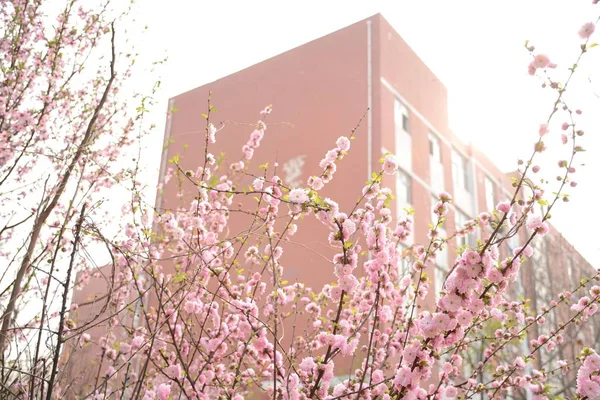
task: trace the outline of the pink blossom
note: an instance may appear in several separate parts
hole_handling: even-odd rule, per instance
[[[132,346],[128,343],[124,342],[121,342],[119,346],[119,349],[120,353],[126,355],[130,353],[131,351]]]
[[[504,277],[500,271],[496,268],[490,268],[488,271],[486,276],[489,281],[496,284],[501,282],[504,278]]]
[[[337,149],[332,149],[328,151],[325,156],[325,160],[326,164],[328,164],[332,163],[338,159],[339,154]]]
[[[587,318],[595,314],[597,311],[599,307],[598,304],[594,303],[590,305],[584,312],[585,317]]]
[[[290,202],[298,204],[303,204],[308,202],[309,201],[308,192],[306,189],[296,188],[297,189],[292,189],[289,194],[289,198]]]
[[[578,33],[581,39],[589,39],[592,34],[593,34],[595,30],[595,26],[593,22],[586,22],[580,29]]]
[[[442,369],[446,374],[450,374],[448,373],[452,372],[453,368],[452,364],[448,362],[445,362],[442,367]]]
[[[452,197],[449,193],[444,191],[445,192],[440,192],[438,195],[438,199],[441,201],[446,203],[452,201]]]
[[[310,187],[314,190],[319,190],[323,188],[324,184],[323,180],[319,177],[313,176],[309,178],[307,183],[309,187]]]
[[[534,230],[540,228],[543,222],[542,217],[537,215],[532,215],[528,217],[526,225],[527,229]]]
[[[255,190],[259,191],[263,189],[264,180],[260,178],[256,178],[253,182],[252,185]]]
[[[196,303],[193,301],[186,301],[184,304],[184,310],[189,314],[194,313],[196,309]]]
[[[457,316],[457,320],[460,325],[464,327],[468,326],[472,323],[473,319],[473,318],[472,314],[468,311],[464,310],[459,312]]]
[[[215,135],[217,131],[216,127],[211,123],[210,123],[207,129],[208,140],[209,142],[214,144],[216,141]]]
[[[80,345],[82,346],[90,341],[91,337],[92,336],[88,333],[83,333],[80,338]]]
[[[465,252],[464,257],[468,264],[477,264],[481,261],[481,257],[480,257],[478,252],[470,249]]]
[[[339,149],[346,152],[350,149],[351,143],[350,141],[347,137],[343,136],[342,136],[337,139],[336,144]]]
[[[578,391],[581,395],[586,396],[591,399],[597,398],[600,394],[600,384],[590,379],[585,379],[587,380],[582,380],[578,387]]]
[[[175,365],[171,365],[165,369],[165,373],[169,378],[174,380],[177,379],[181,379],[182,374],[182,370],[180,365],[178,364],[173,364]]]
[[[383,172],[389,175],[393,175],[396,171],[397,167],[397,162],[395,156],[391,155],[387,155],[384,160],[383,165]]]
[[[133,338],[132,343],[132,348],[135,349],[139,349],[142,345],[144,341],[143,337],[141,336],[137,336]]]
[[[584,365],[594,371],[600,371],[600,357],[597,353],[593,352],[593,353],[589,355],[585,358]]]
[[[539,135],[542,136],[546,135],[549,131],[548,128],[548,124],[544,123],[545,124],[541,124],[539,128]]]
[[[451,386],[447,387],[446,388],[444,394],[447,397],[451,398],[455,398],[457,395],[457,390],[455,387]]]
[[[496,308],[492,308],[490,312],[490,315],[496,319],[501,321],[505,319],[505,315],[498,309]]]
[[[517,357],[513,363],[514,366],[519,369],[525,369],[526,365],[522,357]]]
[[[142,399],[143,400],[155,400],[156,398],[156,392],[152,390],[146,390]]]
[[[394,384],[397,390],[398,389],[408,386],[410,383],[412,379],[412,372],[410,368],[406,367],[401,367],[403,368],[398,369],[395,376],[394,380]]]
[[[112,349],[110,349],[106,351],[106,355],[108,359],[112,360],[116,360],[117,356],[117,354],[116,350]]]
[[[313,357],[307,357],[303,359],[299,365],[300,369],[305,372],[308,373],[312,373],[313,368],[317,367],[316,366],[316,362],[315,364]]]
[[[502,202],[501,202],[496,206],[496,210],[502,213],[506,214],[510,212],[511,207],[510,202],[506,201]]]
[[[578,312],[580,312],[584,310],[589,304],[590,303],[590,299],[586,296],[583,296],[578,302],[578,303],[571,306],[571,310]]]
[[[544,54],[539,54],[535,56],[534,55],[533,66],[536,68],[543,68],[547,67],[550,63],[550,60],[548,56]],[[541,131],[540,134],[541,136]]]
[[[537,230],[537,235],[541,237],[545,236],[549,231],[549,226],[547,222],[543,222],[539,228]]]
[[[171,386],[172,385],[163,383],[159,385],[156,391],[157,396],[159,400],[168,400],[171,390]]]
[[[347,238],[356,232],[356,225],[352,220],[348,219],[342,223],[343,231],[344,234]]]
[[[454,294],[448,294],[442,297],[441,296],[439,303],[441,308],[447,311],[453,312],[458,311],[462,304],[462,300],[458,295]]]

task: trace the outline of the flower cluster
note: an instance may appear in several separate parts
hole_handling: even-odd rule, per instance
[[[577,391],[579,395],[592,399],[600,397],[600,357],[594,350],[588,350],[588,354],[584,355],[584,360],[577,374],[577,385],[578,389]]]
[[[536,244],[551,237],[550,214],[557,199],[565,199],[573,186],[574,156],[582,150],[576,142],[584,134],[562,96],[565,87],[548,80],[558,96],[550,116],[564,114],[561,142],[574,147],[557,162],[562,175],[552,198],[528,176],[540,170],[532,161],[546,146],[552,117],[534,133],[537,141],[529,161],[520,162],[512,196],[457,228],[454,236],[477,235],[477,241],[456,246],[452,264],[440,275],[442,251],[453,246],[454,237],[445,237],[446,220],[457,208],[450,193],[440,192],[433,204],[433,222],[419,234],[430,239],[424,244],[408,243],[415,227],[411,211],[396,210],[393,192],[385,182],[399,170],[397,156],[386,154],[368,181],[353,193],[327,193],[340,161],[348,155],[354,135],[338,137],[304,187],[288,189],[278,175],[277,166],[262,165],[258,176],[252,169],[254,154],[268,137],[265,121],[273,107],[264,108],[237,162],[224,166],[215,155],[220,145],[209,99],[203,164],[185,167],[178,155],[171,158],[159,189],[176,193],[150,213],[141,194],[137,163],[130,169],[112,171],[110,165],[123,150],[137,141],[130,133],[144,112],[120,125],[116,124],[124,105],[116,100],[119,78],[111,62],[85,91],[75,89],[68,77],[100,40],[115,45],[107,15],[67,7],[51,30],[43,29],[41,0],[20,1],[0,9],[0,21],[11,24],[0,44],[3,79],[0,90],[0,176],[12,183],[0,205],[41,194],[16,226],[1,206],[0,215],[7,223],[0,233],[1,254],[15,277],[0,295],[3,313],[0,347],[10,359],[4,363],[0,384],[18,398],[37,398],[41,392],[59,398],[225,399],[242,400],[260,392],[277,399],[427,399],[513,396],[528,390],[536,400],[549,398],[553,389],[553,372],[575,380],[573,366],[581,364],[576,376],[578,397],[600,397],[600,357],[592,349],[584,349],[579,358],[563,350],[573,332],[597,317],[600,294],[600,273],[534,307],[511,290],[541,251]],[[101,213],[102,188],[130,184],[116,235],[97,221],[112,221],[110,212]],[[533,74],[556,67],[545,54],[534,54],[528,70]],[[105,290],[97,295],[68,304],[72,286]],[[90,248],[106,250],[108,265],[96,268],[87,256]],[[561,358],[555,371],[537,365],[537,360],[555,352]],[[23,180],[36,167],[56,178],[56,186],[51,179]],[[28,152],[44,154],[64,161],[47,166]],[[39,312],[27,322],[23,316],[27,304],[40,304]],[[31,228],[23,247],[16,228],[22,224]],[[595,27],[586,23],[578,34],[587,41]],[[308,271],[315,280],[303,281],[294,271]],[[521,238],[518,245],[506,246],[513,237]],[[27,102],[18,100],[24,92],[32,96]]]

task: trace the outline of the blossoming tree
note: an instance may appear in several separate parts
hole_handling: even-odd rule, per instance
[[[264,108],[236,162],[228,165],[211,152],[220,134],[212,119],[216,110],[209,100],[205,114],[204,147],[196,169],[184,169],[178,156],[171,159],[169,175],[183,206],[151,213],[139,192],[137,159],[125,168],[115,160],[132,141],[144,105],[131,115],[117,94],[131,63],[123,56],[125,68],[118,71],[114,37],[119,19],[108,17],[106,5],[98,11],[76,8],[77,1],[68,2],[54,29],[44,25],[42,1],[2,1],[0,109],[0,193],[2,205],[0,243],[7,266],[1,280],[2,324],[0,331],[2,397],[11,398],[184,398],[240,400],[261,394],[273,399],[425,399],[520,396],[529,391],[537,400],[554,396],[549,377],[558,371],[577,370],[576,398],[600,397],[600,357],[593,348],[581,346],[568,359],[538,368],[534,361],[541,351],[553,352],[564,340],[564,332],[573,324],[583,324],[596,313],[600,297],[599,274],[583,279],[577,286],[556,291],[544,309],[533,313],[509,291],[523,263],[534,255],[534,242],[548,233],[550,213],[574,182],[572,178],[583,132],[577,125],[578,112],[564,98],[574,67],[562,83],[549,71],[559,67],[527,44],[533,58],[528,71],[544,80],[556,99],[540,128],[529,160],[520,163],[512,197],[472,221],[457,235],[478,234],[477,246],[463,246],[437,294],[426,270],[449,239],[440,235],[453,198],[449,193],[439,193],[428,243],[401,250],[413,227],[412,215],[389,208],[393,194],[384,182],[398,170],[395,156],[388,153],[349,210],[322,194],[351,149],[355,131],[338,139],[319,164],[319,171],[298,188],[287,188],[270,165],[252,166],[254,152],[268,136],[267,121],[271,106]],[[329,259],[331,283],[318,288],[283,280],[285,247],[306,220],[318,221],[328,233],[323,239],[336,253]],[[557,124],[563,129],[561,139],[568,157],[558,163],[564,171],[552,196],[533,181],[538,157]],[[120,206],[123,233],[110,237],[97,202],[103,192],[125,182],[130,195]],[[93,301],[100,305],[98,313],[86,312],[88,304],[68,304],[69,292],[90,278],[104,281],[106,293]],[[87,80],[81,66],[104,44],[111,51],[109,60],[99,59],[99,73]],[[110,257],[107,265],[94,265],[85,251],[98,243]],[[501,256],[501,245],[517,232],[523,232],[524,243],[507,256]],[[581,29],[581,58],[594,46],[587,44],[596,24],[587,22]],[[89,375],[83,381],[72,361],[87,354]],[[549,313],[559,315],[547,332],[531,337],[532,327],[546,324]],[[482,359],[467,369],[465,356],[482,343]],[[250,222],[242,231],[231,230],[242,215]],[[412,261],[408,272],[400,267],[406,258]]]

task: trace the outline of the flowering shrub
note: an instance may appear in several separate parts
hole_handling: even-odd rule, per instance
[[[558,67],[528,44],[533,59],[528,71],[545,79],[556,94],[554,106],[541,128],[529,160],[521,163],[513,197],[471,221],[457,235],[478,234],[477,246],[462,246],[439,294],[432,290],[434,279],[427,273],[448,241],[441,233],[452,203],[451,193],[439,193],[427,244],[401,251],[413,228],[412,214],[389,208],[393,196],[383,178],[397,173],[397,158],[387,153],[350,210],[321,194],[351,150],[354,134],[340,137],[319,163],[319,173],[310,177],[302,188],[288,188],[268,165],[252,168],[253,153],[268,136],[266,120],[273,109],[266,107],[242,149],[242,159],[227,166],[211,153],[211,146],[219,141],[219,130],[210,120],[216,109],[209,103],[206,117],[204,157],[196,171],[184,169],[178,156],[171,159],[171,172],[184,207],[150,215],[138,190],[134,170],[111,175],[101,166],[112,163],[121,147],[131,142],[132,123],[126,123],[124,136],[106,148],[94,148],[94,141],[114,133],[111,117],[119,108],[114,96],[114,39],[109,79],[92,80],[103,95],[80,103],[62,87],[48,103],[60,107],[48,120],[59,126],[63,120],[79,120],[57,165],[59,184],[38,186],[44,197],[35,210],[26,252],[6,250],[6,259],[17,259],[14,279],[3,294],[4,314],[0,342],[4,350],[2,384],[7,397],[56,397],[172,399],[184,398],[240,400],[260,391],[275,399],[420,399],[519,396],[528,391],[537,399],[551,398],[553,388],[549,380],[554,371],[567,374],[577,366],[576,394],[580,399],[600,397],[599,356],[591,349],[583,348],[569,360],[559,360],[554,370],[533,367],[537,354],[556,350],[564,341],[564,333],[571,325],[584,323],[597,312],[600,294],[598,274],[556,295],[541,314],[530,312],[525,301],[512,298],[509,285],[519,278],[520,266],[535,255],[535,238],[549,233],[548,219],[557,200],[565,198],[564,188],[573,186],[574,160],[581,149],[576,117],[563,96],[570,77],[562,85],[545,73]],[[12,110],[12,93],[22,89],[22,77],[11,79],[11,69],[0,87],[2,134],[2,176],[8,177],[19,167],[17,182],[29,183],[27,176],[37,159],[20,159],[29,150],[28,137],[43,152],[47,138],[37,129],[46,111],[43,93],[41,108],[29,116],[26,102]],[[327,242],[336,251],[330,260],[331,283],[313,289],[304,282],[289,283],[284,278],[286,246],[306,220],[316,220],[328,231]],[[110,239],[94,221],[94,191],[132,176],[131,200],[122,209],[123,235]],[[564,173],[552,197],[529,178],[540,169],[533,162],[546,148],[554,118],[564,118],[562,142],[571,158],[558,162]],[[70,288],[90,279],[90,274],[109,281],[99,314],[77,313],[89,304],[66,305]],[[36,15],[38,3],[3,2],[2,18],[16,27]],[[66,75],[53,51],[32,60],[19,53],[27,68],[13,73],[39,73],[34,65],[45,64],[49,78]],[[18,298],[29,291],[41,294],[42,304],[27,324],[15,317]],[[83,262],[80,249],[95,242],[104,245],[112,262],[97,270]],[[68,366],[80,354],[93,354],[92,373],[81,380]],[[99,36],[113,33],[101,14],[90,16],[83,8],[78,15]],[[569,316],[532,338],[532,329],[558,310]],[[527,234],[526,242],[504,257],[501,250],[504,242],[521,230]],[[248,216],[251,222],[242,233],[231,233],[238,214]],[[466,361],[478,343],[484,343],[481,361],[473,365]],[[582,26],[582,56],[596,24]],[[88,40],[69,31],[65,45],[73,46]],[[11,44],[5,38],[2,43],[5,59],[12,60]],[[249,196],[255,197],[256,208],[237,207]],[[83,106],[84,115],[72,115],[71,102]],[[62,294],[61,302],[55,307],[48,299]],[[408,258],[412,264],[408,272],[401,267]],[[16,38],[32,46],[29,35]],[[72,17],[69,7],[60,22]],[[14,230],[17,225],[8,222],[4,230]],[[46,351],[40,346],[44,339],[50,343]],[[0,236],[1,244],[15,238]],[[16,199],[6,196],[3,205]],[[46,279],[37,283],[41,271]]]

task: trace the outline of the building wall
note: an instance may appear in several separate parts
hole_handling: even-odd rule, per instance
[[[481,212],[494,209],[486,201],[485,178],[493,182],[495,203],[511,199],[514,189],[509,175],[503,173],[478,149],[461,141],[448,127],[447,92],[445,87],[382,17],[377,15],[233,75],[174,98],[174,104],[178,111],[173,114],[171,136],[176,142],[169,150],[169,156],[183,150],[179,146],[186,142],[191,150],[201,148],[201,135],[194,139],[182,138],[204,122],[199,116],[210,89],[213,93],[212,100],[216,106],[224,105],[216,118],[220,120],[253,121],[257,110],[267,103],[274,103],[273,119],[292,124],[288,125],[270,125],[265,142],[255,157],[257,164],[272,160],[275,154],[281,165],[298,154],[306,154],[305,163],[307,170],[299,179],[304,182],[324,153],[341,133],[346,135],[370,103],[372,122],[367,118],[359,128],[349,156],[340,164],[334,181],[324,194],[358,193],[364,182],[355,176],[367,176],[369,131],[371,125],[371,170],[376,172],[381,155],[398,150],[395,133],[394,102],[397,98],[407,108],[410,124],[411,145],[399,150],[407,152],[410,160],[405,170],[412,182],[412,207],[416,210],[414,243],[426,243],[435,195],[443,189],[455,195],[455,202],[447,219],[445,233],[451,236],[455,231],[457,210],[472,220]],[[317,269],[322,272],[329,264],[313,250],[326,257],[328,253],[316,246],[310,250],[288,247],[283,263],[288,269],[288,278],[304,280],[315,288],[334,280],[333,274],[323,273],[316,275],[311,272]],[[521,278],[515,285],[515,293],[531,298],[533,309],[537,307],[534,268],[542,268],[554,274],[552,264],[539,265],[523,264]],[[223,133],[228,138],[219,137],[218,149],[235,155],[246,139],[249,130],[247,126],[226,124]],[[467,159],[470,190],[462,198],[458,196],[452,172],[453,150]],[[314,238],[326,238],[320,226],[305,220],[296,240],[310,247],[315,243]],[[439,139],[441,155],[441,169],[435,170],[431,162],[429,134]],[[445,259],[438,257],[437,263],[451,269],[454,262],[457,245],[455,240],[450,240]],[[518,238],[501,248],[504,257],[515,247],[523,244],[525,237],[521,233]],[[356,196],[341,197],[342,210],[353,206]],[[590,270],[589,265],[577,253],[577,268]],[[167,188],[164,199],[166,208],[175,201]],[[287,260],[304,260],[304,267],[298,267]],[[395,188],[396,179],[386,178],[385,183]],[[281,146],[287,140],[294,148]],[[553,229],[549,237],[554,237],[558,234]],[[307,140],[317,135],[319,140]],[[436,277],[431,269],[428,275]],[[369,104],[369,92],[373,95]],[[442,181],[441,187],[434,185]]]
[[[200,114],[206,112],[209,92],[211,103],[220,110],[211,114],[211,121],[219,128],[217,143],[209,149],[213,154],[226,153],[225,165],[242,159],[241,146],[245,144],[262,108],[272,103],[275,111],[265,119],[268,126],[262,145],[255,153],[250,170],[255,173],[258,165],[269,162],[271,174],[277,161],[276,172],[286,184],[298,183],[304,185],[308,176],[320,173],[318,163],[340,135],[349,135],[365,112],[366,116],[357,129],[350,153],[338,166],[335,178],[321,193],[339,201],[341,211],[351,211],[371,170],[378,171],[378,159],[386,152],[397,153],[403,170],[409,177],[411,192],[410,206],[416,209],[414,243],[426,243],[434,197],[443,189],[453,194],[456,200],[446,221],[446,235],[454,234],[458,211],[471,220],[483,211],[492,211],[486,201],[485,178],[489,176],[494,185],[495,202],[509,199],[513,189],[509,177],[497,169],[483,153],[460,140],[448,127],[447,90],[380,14],[367,19],[219,80],[174,97],[170,102],[170,119],[167,124],[166,141],[169,145],[163,156],[163,165],[169,166],[165,161],[178,154],[183,169],[195,170],[203,161],[206,120]],[[327,231],[312,218],[306,218],[292,241],[286,244],[282,263],[286,268],[284,280],[305,282],[314,289],[335,281],[330,260],[333,252],[327,245]],[[183,198],[176,197],[178,182],[174,177],[159,194],[159,209],[164,212],[188,205],[195,189],[188,185]],[[452,170],[453,151],[466,159],[470,190],[460,194],[454,182]],[[395,107],[396,100],[406,108],[409,125],[409,137],[397,135]],[[521,290],[526,296],[536,298],[535,278],[529,265],[525,264],[522,269]],[[445,258],[439,257],[437,262],[442,270],[451,268],[455,259],[456,241],[450,240]],[[577,268],[588,271],[592,268],[553,229],[550,237],[559,237],[576,261]],[[241,232],[250,221],[239,212],[231,218],[230,232]],[[440,143],[441,164],[432,163],[430,152],[430,135]],[[551,257],[553,264],[538,266],[549,271],[561,270],[558,257]],[[240,208],[253,210],[257,203],[250,197],[241,200]],[[386,178],[384,183],[399,191],[397,178]],[[253,180],[249,178],[239,183],[246,187]],[[168,271],[173,271],[173,265],[164,264]],[[522,244],[523,236],[512,244]],[[298,168],[287,168],[293,161]]]
[[[222,130],[217,133],[217,143],[208,150],[217,155],[223,151],[227,156],[226,165],[242,159],[241,147],[246,143],[261,110],[268,104],[273,104],[273,113],[266,118],[267,128],[264,139],[254,155],[248,171],[252,173],[261,173],[257,166],[269,162],[269,175],[274,173],[274,162],[278,163],[276,172],[288,186],[291,178],[304,187],[308,177],[322,172],[318,165],[327,151],[335,146],[336,139],[341,135],[349,136],[368,109],[367,60],[368,26],[364,20],[343,30],[336,32],[265,61],[249,68],[176,97],[171,101],[177,112],[172,113],[169,136],[172,143],[168,148],[167,158],[179,153],[183,168],[195,170],[202,161],[204,142],[204,120],[200,115],[206,108],[208,93],[212,92],[211,101],[220,111],[211,115],[212,122]],[[284,246],[284,253],[280,261],[285,267],[283,279],[291,283],[298,281],[316,289],[336,281],[331,260],[334,252],[327,243],[328,230],[310,215],[300,223],[298,232]],[[339,201],[341,212],[350,212],[361,195],[363,187],[368,177],[368,118],[365,117],[356,131],[350,152],[339,164],[334,180],[323,189],[322,195]],[[303,335],[307,323],[305,314],[284,322],[282,345],[288,347],[295,331]],[[173,179],[165,188],[162,198],[162,211],[177,207],[181,201],[175,196],[177,180]],[[241,232],[249,226],[249,217],[232,213],[229,227],[231,232]],[[286,171],[286,164],[299,158],[303,164],[296,177]],[[338,357],[336,364],[356,367],[361,360],[360,356],[355,359]],[[256,210],[256,201],[249,197],[241,200],[241,208],[250,211]],[[258,236],[250,238],[243,251],[256,242]],[[239,183],[244,188],[253,181],[249,178]],[[190,189],[190,194],[183,202],[189,202],[194,191]],[[283,224],[279,224],[278,230],[283,231]],[[250,275],[249,266],[244,266]]]
[[[110,328],[109,319],[114,316],[118,306],[114,299],[121,288],[112,286],[110,280],[112,269],[109,265],[98,269],[97,273],[92,275],[81,290],[74,288],[71,302],[78,305],[77,309],[71,312],[69,316],[76,324],[78,328],[85,328],[85,332],[91,336],[89,343],[83,343],[77,338],[67,341],[61,356],[61,368],[59,378],[62,382],[67,382],[67,385],[62,385],[64,399],[76,399],[83,398],[91,393],[97,379],[101,382],[103,375],[110,364],[108,359],[103,357],[100,344],[102,338],[111,335],[115,337],[125,337],[125,332],[119,323]],[[117,317],[121,319],[120,323],[131,326],[131,322],[125,314]],[[83,273],[79,273],[76,278],[77,282],[81,281]]]

